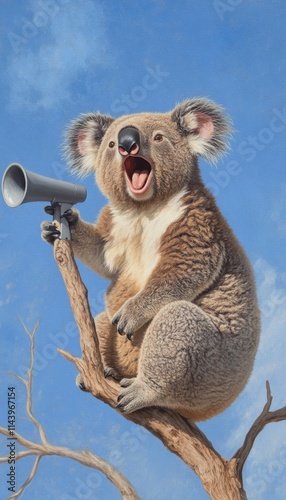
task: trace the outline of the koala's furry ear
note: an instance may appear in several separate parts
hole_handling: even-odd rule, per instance
[[[94,171],[98,151],[104,135],[111,124],[114,120],[114,118],[110,116],[97,113],[82,114],[78,119],[74,120],[68,128],[65,134],[64,153],[71,171],[83,177]]]
[[[210,162],[215,163],[220,155],[222,155],[229,147],[228,143],[229,137],[232,131],[231,122],[229,118],[224,113],[221,107],[210,100],[205,98],[193,98],[195,99],[186,100],[179,104],[172,113],[172,120],[176,123],[179,130],[184,136],[188,137],[190,146],[194,154],[199,155],[203,157]]]

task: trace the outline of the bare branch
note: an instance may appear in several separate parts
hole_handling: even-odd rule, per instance
[[[28,486],[35,476],[38,468],[39,463],[42,457],[42,455],[38,455],[36,458],[30,473],[28,477],[21,487],[18,490],[18,491],[9,496],[8,500],[16,499],[20,496],[27,486]]]
[[[26,387],[27,383],[27,382],[24,378],[13,372],[8,372],[8,375],[18,380],[19,381]]]
[[[20,451],[22,452],[18,452],[16,458],[15,456],[15,460],[19,460],[18,461],[25,457],[35,455],[36,453],[32,451]],[[5,463],[7,463],[9,456],[3,456],[5,457],[0,457],[0,464]]]
[[[20,317],[18,317],[24,329],[30,340],[30,362],[29,367],[27,373],[27,379],[24,378],[13,372],[7,373],[21,382],[25,386],[27,394],[26,403],[26,409],[29,419],[37,428],[39,432],[43,444],[47,444],[47,438],[44,430],[42,426],[39,422],[35,417],[32,410],[32,398],[33,376],[34,357],[35,347],[35,336],[39,326],[39,321],[35,326],[32,332],[29,331],[24,323]]]
[[[69,353],[61,348],[57,348],[57,350],[63,357],[69,361],[70,361],[76,365],[74,366],[82,366],[82,362],[81,358],[79,358]]]
[[[24,330],[28,336],[30,340],[34,337],[39,327],[39,320],[36,324],[32,333],[29,331],[25,324],[20,316],[18,316],[19,320],[20,321],[22,325]]]
[[[26,410],[30,421],[37,427],[41,439],[41,443],[36,443],[29,440],[15,432],[13,436],[16,442],[28,450],[16,453],[15,460],[18,461],[28,456],[35,455],[35,461],[28,477],[21,487],[8,498],[12,500],[19,497],[36,475],[39,463],[42,457],[49,455],[53,455],[60,456],[72,459],[86,466],[97,470],[103,473],[115,486],[120,492],[123,498],[127,500],[135,500],[139,499],[138,495],[130,483],[124,476],[105,461],[88,450],[82,451],[75,451],[63,447],[52,445],[47,438],[43,427],[33,413],[33,400],[32,396],[33,378],[33,371],[35,347],[35,335],[38,327],[38,323],[33,331],[29,332],[25,325],[21,321],[24,328],[30,339],[30,364],[27,373],[27,380],[14,373],[10,374],[20,381],[26,388],[27,397],[26,402]],[[81,366],[83,361],[70,355],[67,352],[67,358]],[[9,437],[10,435],[8,429],[0,426],[0,434]],[[0,457],[0,464],[7,462],[9,457]]]
[[[32,408],[33,404],[32,399],[33,377],[34,356],[35,350],[35,337],[39,324],[38,322],[31,334],[25,327],[26,332],[27,332],[30,338],[30,365],[27,374],[27,385],[26,383],[27,394],[26,409],[29,417],[32,422],[37,428],[39,432],[42,443],[46,445],[48,441],[44,430],[42,426],[38,420],[34,416]]]
[[[272,403],[272,396],[269,381],[266,381],[266,388],[267,400],[261,413],[254,422],[246,435],[244,442],[241,448],[239,448],[233,457],[237,462],[237,471],[238,477],[242,477],[242,470],[246,460],[247,459],[252,448],[255,440],[258,435],[264,428],[268,424],[272,422],[278,422],[286,419],[286,406],[282,408],[272,412],[270,412],[270,408]]]
[[[119,490],[123,498],[129,500],[133,499],[136,500],[139,498],[136,492],[127,479],[107,462],[94,454],[89,450],[79,451],[59,446],[53,445],[48,442],[44,445],[40,443],[36,443],[29,440],[15,432],[14,436],[15,440],[30,451],[23,451],[16,454],[15,459],[17,461],[29,455],[35,455],[40,459],[44,456],[53,455],[68,458],[76,461],[86,466],[97,470],[103,473]],[[34,469],[36,462],[35,463],[28,478],[23,486],[27,486],[31,481],[35,474]],[[8,430],[0,426],[0,434],[9,436]],[[0,463],[3,463],[9,457],[1,458]]]

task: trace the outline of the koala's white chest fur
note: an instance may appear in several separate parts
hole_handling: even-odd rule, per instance
[[[153,210],[143,212],[135,210],[131,210],[127,212],[122,212],[118,209],[112,208],[112,221],[113,225],[109,241],[106,246],[105,253],[105,260],[107,265],[112,272],[121,271],[137,285],[140,289],[144,287],[150,275],[160,259],[160,255],[159,250],[161,237],[172,223],[179,219],[184,211],[185,207],[182,199],[186,191],[182,191],[172,197],[169,201]]]

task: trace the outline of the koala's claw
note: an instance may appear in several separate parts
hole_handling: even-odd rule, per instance
[[[120,403],[120,402],[124,396],[122,393],[118,396],[117,400],[117,404],[118,403]],[[117,407],[120,407],[120,405],[118,404]]]
[[[112,320],[112,324],[115,326],[117,326],[117,332],[121,335],[125,334],[124,333],[124,329],[126,325],[123,325],[121,321],[121,325],[119,325],[120,320],[121,316],[119,313],[118,315],[113,318]],[[129,333],[127,334],[128,338],[129,338]]]
[[[112,319],[112,323],[115,327],[118,323],[120,318],[119,314],[118,316],[116,316]]]
[[[126,388],[124,387],[129,387],[135,380],[135,376],[134,378],[123,378],[120,382],[120,386]]]
[[[122,327],[118,327],[117,329],[118,333],[122,336],[124,333],[124,328]]]
[[[78,374],[76,378],[76,383],[77,387],[79,387],[82,391],[87,392],[89,392],[84,384],[83,380],[80,374]]]
[[[70,226],[76,224],[79,218],[79,212],[75,209],[71,208],[67,210],[61,215],[61,218],[65,218],[68,222]]]
[[[112,319],[112,324],[116,326],[117,330],[120,335],[126,334],[127,339],[131,341],[134,335],[145,324],[153,317],[148,309],[148,307],[144,307],[144,302],[145,298],[140,296],[140,294],[137,294],[126,301],[123,305],[115,314]]]
[[[41,225],[42,232],[41,235],[42,239],[51,244],[53,244],[55,240],[59,238],[60,234],[61,234],[59,230],[57,230],[53,222],[48,221],[44,221]]]
[[[110,378],[110,377],[114,379],[115,380],[120,381],[121,379],[121,378],[116,370],[110,367],[106,367],[104,370],[104,377],[106,378]]]
[[[127,339],[131,341],[133,337],[133,332],[127,329],[126,331],[126,326],[128,329],[128,324],[127,320],[123,321],[125,320],[121,319],[121,315],[120,313],[112,319],[112,324],[115,326],[117,326],[117,331],[121,336],[125,334],[126,334]]]

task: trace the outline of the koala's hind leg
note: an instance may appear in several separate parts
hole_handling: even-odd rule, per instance
[[[105,377],[111,377],[117,380],[121,380],[122,376],[117,370],[116,368],[118,364],[116,358],[116,339],[117,335],[116,328],[112,324],[107,315],[106,312],[102,312],[94,318],[96,330],[97,338],[98,336],[100,354],[104,370]],[[76,384],[81,390],[86,391],[83,381],[79,374],[76,379]]]
[[[117,380],[120,380],[124,377],[134,377],[137,373],[138,359],[144,331],[138,332],[135,341],[130,342],[125,336],[118,335],[116,328],[111,322],[106,312],[104,312],[95,317],[95,324],[98,337],[101,357],[104,368],[105,377],[111,377]]]
[[[146,333],[142,345],[139,361],[137,378],[129,379],[122,379],[121,384],[124,388],[118,399],[118,407],[127,413],[149,406],[158,406],[171,408],[186,416],[195,420],[203,420],[223,410],[237,396],[237,388],[242,389],[241,382],[245,383],[245,376],[243,365],[248,365],[245,360],[246,352],[242,353],[234,344],[234,337],[227,334],[222,334],[217,330],[210,317],[200,308],[194,304],[186,301],[178,301],[163,307],[153,320]]]
[[[116,331],[114,327],[111,323],[106,313],[107,312],[103,312],[95,317],[95,322],[96,330],[99,342],[99,346],[101,358],[103,364],[105,377],[111,377],[118,380],[122,378],[116,370],[115,368],[116,352],[115,347]]]

